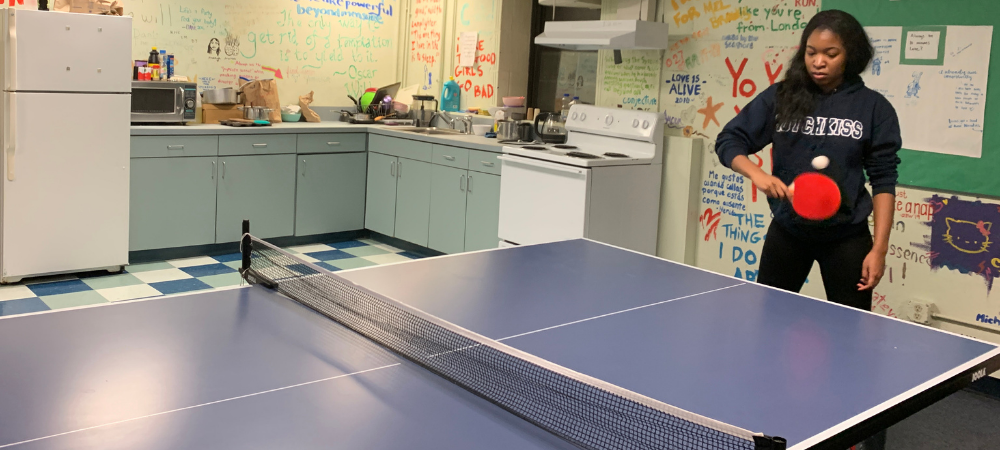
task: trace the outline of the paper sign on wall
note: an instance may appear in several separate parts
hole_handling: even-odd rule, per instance
[[[865,27],[875,50],[875,56],[871,65],[862,75],[867,86],[885,96],[893,106],[899,118],[904,149],[980,158],[982,151],[986,96],[993,30],[993,26],[938,26],[939,31],[905,29],[901,27]]]
[[[463,67],[469,67],[473,66],[475,62],[478,39],[478,32],[474,31],[470,32],[461,32],[459,38],[459,65]]]

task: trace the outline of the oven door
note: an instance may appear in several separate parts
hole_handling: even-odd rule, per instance
[[[586,237],[590,197],[591,169],[570,166],[506,154],[499,157],[502,162],[498,235],[501,239],[510,243],[526,245]]]
[[[177,86],[158,86],[154,84],[142,85],[150,82],[133,83],[131,99],[131,123],[150,123],[183,122],[183,90]]]

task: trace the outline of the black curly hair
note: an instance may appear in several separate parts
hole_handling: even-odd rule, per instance
[[[778,87],[776,105],[777,122],[781,125],[800,125],[815,109],[820,89],[809,75],[805,62],[805,56],[808,38],[816,31],[829,30],[839,37],[845,48],[847,61],[844,74],[846,78],[859,76],[870,63],[874,55],[874,51],[867,34],[857,19],[848,13],[838,10],[831,10],[818,13],[809,21],[802,34],[798,50],[792,58],[782,84]]]

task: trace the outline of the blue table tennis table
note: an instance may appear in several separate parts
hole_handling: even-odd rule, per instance
[[[773,289],[587,240],[576,240],[431,258],[338,273],[356,284],[543,359],[643,395],[731,425],[787,439],[789,449],[843,449],[1000,368],[1000,349],[995,345]],[[0,449],[270,449],[559,449],[576,447],[355,334],[310,309],[259,285],[44,313],[0,319]]]

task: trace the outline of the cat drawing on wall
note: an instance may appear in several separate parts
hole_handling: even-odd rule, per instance
[[[913,72],[912,76],[913,79],[908,86],[906,93],[905,98],[919,98],[919,92],[921,88],[920,82],[923,72]]]
[[[947,231],[943,236],[946,243],[947,243],[959,251],[970,254],[976,254],[986,252],[991,244],[990,238],[992,222],[987,222],[979,221],[977,222],[958,220],[951,218],[946,218]]]

